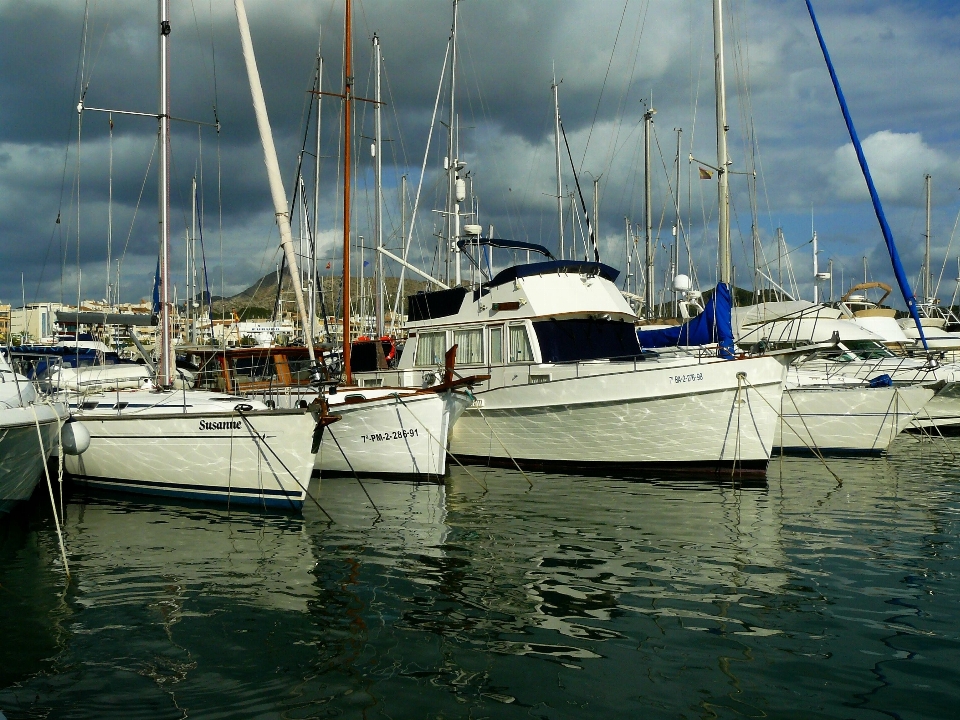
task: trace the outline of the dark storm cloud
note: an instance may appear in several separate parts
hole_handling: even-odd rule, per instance
[[[561,112],[589,205],[593,176],[601,176],[601,234],[606,261],[623,266],[624,217],[640,220],[642,187],[638,122],[652,90],[658,113],[654,187],[655,223],[664,243],[670,234],[674,127],[684,128],[681,193],[703,278],[712,278],[715,184],[686,181],[688,152],[708,162],[714,154],[711,2],[504,2],[464,0],[460,8],[459,93],[461,152],[475,179],[483,224],[516,237],[556,246],[550,83],[555,73],[560,83]],[[880,273],[879,234],[849,150],[842,120],[802,2],[729,2],[727,63],[731,151],[737,170],[746,170],[745,121],[753,123],[759,144],[760,228],[767,245],[782,225],[792,246],[808,240],[812,207],[823,250],[853,272],[865,253]],[[907,263],[918,262],[917,222],[923,172],[935,173],[935,248],[943,254],[958,204],[960,125],[956,111],[960,95],[950,71],[960,62],[960,14],[952,4],[889,2],[819,3],[822,26]],[[0,238],[0,299],[18,297],[21,270],[28,286],[38,285],[41,297],[59,292],[62,256],[76,254],[76,84],[86,4],[77,0],[0,1]],[[209,122],[218,117],[222,131],[202,130],[202,158],[195,126],[177,125],[174,138],[174,217],[186,226],[190,178],[201,165],[210,261],[219,265],[218,168],[222,201],[223,276],[228,290],[242,287],[275,263],[276,232],[231,1],[173,0],[172,106],[174,115]],[[379,33],[385,60],[385,178],[389,243],[398,247],[397,184],[406,172],[413,201],[451,20],[449,1],[354,3],[356,93],[371,97],[370,36]],[[303,112],[322,26],[326,91],[341,89],[342,4],[331,2],[247,2],[251,29],[288,195],[303,134]],[[147,0],[90,4],[84,67],[87,106],[153,111],[157,102],[155,4]],[[147,118],[114,119],[114,255],[128,240],[124,284],[132,298],[148,294],[156,250],[155,163],[147,171],[157,125]],[[102,288],[105,256],[108,140],[106,116],[85,112],[80,167],[80,229],[84,287]],[[320,230],[328,257],[338,244],[338,103],[325,100]],[[433,209],[443,204],[437,173],[445,151],[444,130],[438,125],[424,182],[413,256],[428,266],[435,252]],[[746,182],[742,175],[734,181],[735,253],[742,277],[750,272],[742,248],[749,245],[750,217]],[[357,232],[369,237],[371,184],[368,139],[358,141]],[[371,110],[359,106],[358,133],[372,135]],[[794,254],[799,271],[809,263],[805,249]],[[565,185],[573,185],[565,159]],[[75,279],[75,261],[64,265]]]

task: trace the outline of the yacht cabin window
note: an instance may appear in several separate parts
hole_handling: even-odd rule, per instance
[[[453,332],[454,344],[458,346],[456,361],[458,365],[475,365],[483,363],[483,335],[482,328],[475,328],[471,329],[458,329]]]
[[[415,359],[415,365],[418,367],[428,367],[442,365],[446,347],[446,332],[440,332],[423,332],[419,334]]]
[[[490,327],[489,364],[494,365],[502,364],[504,360],[503,355],[503,326]]]
[[[511,325],[509,328],[510,352],[510,362],[518,363],[529,362],[533,362],[533,355],[526,328],[524,325]]]

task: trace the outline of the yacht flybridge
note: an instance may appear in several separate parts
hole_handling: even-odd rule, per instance
[[[639,320],[615,285],[618,270],[596,261],[554,260],[547,249],[532,244],[475,239],[474,243],[542,253],[547,260],[508,267],[485,283],[413,295],[409,299],[408,339],[396,369],[354,375],[362,383],[428,387],[440,382],[444,353],[456,344],[458,371],[491,376],[474,388],[475,399],[452,429],[451,452],[461,460],[538,468],[579,468],[588,470],[691,471],[739,476],[765,473],[770,458],[786,368],[775,358],[663,357],[641,350],[634,325]]]

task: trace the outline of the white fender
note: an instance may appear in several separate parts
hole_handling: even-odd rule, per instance
[[[80,422],[76,420],[69,420],[62,428],[61,432],[63,451],[69,455],[80,455],[88,449],[91,438],[88,429]]]

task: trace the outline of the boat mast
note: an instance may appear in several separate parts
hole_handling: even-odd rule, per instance
[[[187,297],[186,306],[187,340],[190,344],[195,341],[195,330],[193,322],[193,305],[196,292],[196,274],[195,251],[197,228],[197,179],[194,175],[191,186],[192,191],[191,200],[191,228],[187,251]]]
[[[931,248],[931,193],[932,177],[929,173],[924,176],[925,183],[926,205],[925,242],[924,266],[923,285],[924,301],[928,302],[932,299],[931,290],[932,283],[930,262]]]
[[[449,99],[448,149],[446,166],[448,177],[448,188],[446,214],[446,225],[445,282],[450,285],[450,273],[451,253],[455,251],[454,245],[456,241],[456,216],[458,209],[456,197],[457,163],[455,157],[457,153],[456,140],[456,111],[455,102],[458,0],[453,0],[453,18],[451,34],[451,65]],[[459,257],[457,257],[457,268],[459,271]],[[459,284],[459,276],[456,283]]]
[[[264,153],[264,159],[278,226],[287,266],[294,292],[311,364],[316,362],[312,336],[305,326],[308,316],[302,289],[302,281],[292,240],[289,211],[280,173],[279,164],[270,126],[243,0],[235,0],[235,5],[244,59],[247,69],[253,104]]]
[[[675,276],[680,273],[681,214],[680,197],[680,179],[681,167],[680,156],[681,150],[682,128],[676,128],[677,138],[676,168],[675,183],[675,202],[674,251],[674,266],[670,280],[672,285]],[[679,316],[679,294],[674,284],[674,305],[673,310],[676,316]]]
[[[655,278],[654,251],[652,237],[652,188],[650,139],[653,117],[657,111],[651,106],[643,115],[644,129],[644,191],[645,195],[644,208],[645,244],[646,259],[645,276],[645,303],[644,314],[646,319],[654,318],[655,292]]]
[[[714,0],[713,18],[714,27],[715,77],[717,136],[717,154],[719,209],[719,282],[730,285],[732,281],[732,261],[729,235],[730,231],[729,212],[729,181],[727,169],[729,165],[727,149],[727,133],[729,129],[727,119],[723,43],[722,0]]]
[[[556,186],[558,219],[558,231],[560,259],[564,259],[564,235],[562,178],[561,171],[560,120],[558,98],[558,84],[554,73],[554,78],[551,87],[553,95],[554,107],[555,133]]]
[[[818,243],[816,231],[813,231],[812,236],[813,266],[813,303],[816,304],[820,303],[818,281],[819,283],[818,252]]]
[[[159,290],[160,312],[160,349],[157,373],[157,385],[166,388],[173,386],[173,372],[174,364],[171,331],[170,292],[169,203],[170,183],[169,38],[171,30],[169,19],[169,0],[159,0],[159,59],[160,79],[159,106],[159,137],[160,151],[159,174],[159,215],[160,275]]]
[[[317,322],[316,313],[317,297],[319,290],[317,286],[318,275],[317,270],[317,256],[319,231],[318,226],[319,210],[320,156],[322,84],[323,60],[321,54],[322,42],[318,44],[317,63],[317,74],[315,86],[317,101],[317,111],[315,149],[314,197],[313,214],[313,229],[311,247],[310,270],[310,282],[309,333],[313,338]]]
[[[375,177],[375,206],[376,276],[375,311],[376,333],[377,338],[384,336],[384,319],[383,315],[384,289],[383,267],[382,206],[383,195],[382,186],[382,168],[381,81],[381,50],[378,36],[374,33],[373,40],[376,67],[375,72],[375,143],[373,148]]]
[[[351,60],[352,50],[352,11],[351,0],[345,0],[344,69],[344,181],[343,196],[344,200],[343,217],[343,269],[342,273],[343,291],[342,296],[343,338],[343,371],[346,384],[352,383],[351,362],[351,344],[350,329],[351,325],[350,298],[350,210],[352,98],[351,94],[353,81]]]

